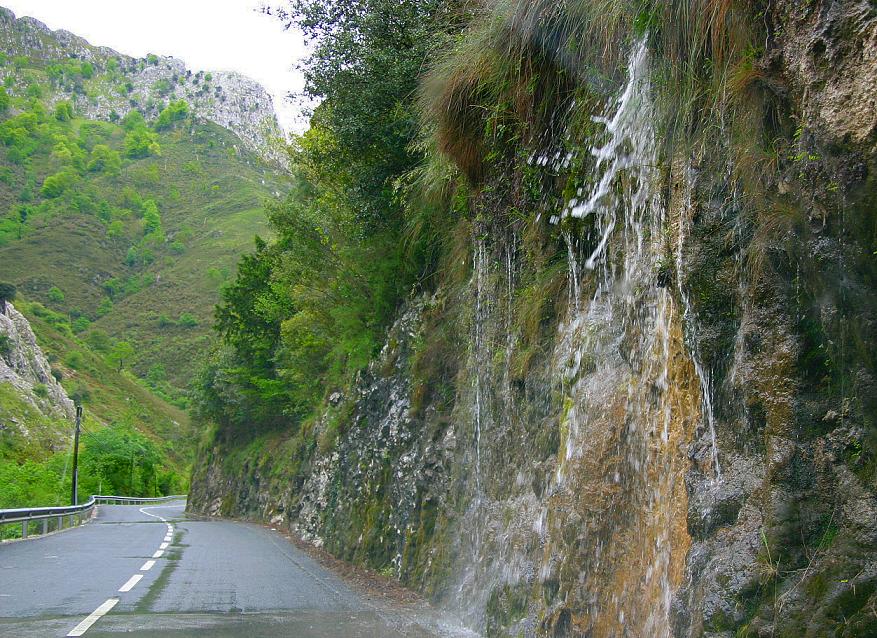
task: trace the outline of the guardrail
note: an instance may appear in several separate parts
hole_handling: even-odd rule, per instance
[[[162,497],[129,497],[109,495],[93,495],[84,503],[72,506],[0,509],[0,530],[8,525],[21,523],[21,538],[26,538],[31,534],[31,530],[34,526],[38,533],[46,534],[50,531],[58,531],[64,529],[66,519],[68,522],[67,527],[73,527],[82,523],[86,516],[90,515],[95,506],[99,504],[123,504],[132,505],[163,502],[185,498],[187,495],[174,495]]]

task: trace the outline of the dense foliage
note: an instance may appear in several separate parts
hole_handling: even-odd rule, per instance
[[[296,23],[313,42],[315,50],[305,65],[306,94],[319,102],[312,115],[310,129],[295,140],[291,152],[294,187],[286,199],[271,206],[268,214],[277,239],[272,245],[257,240],[256,252],[241,261],[237,281],[225,288],[216,316],[224,345],[202,374],[198,405],[201,414],[226,425],[244,425],[255,430],[280,425],[295,425],[309,414],[326,393],[342,386],[373,357],[404,294],[409,290],[423,266],[405,241],[408,212],[404,186],[424,156],[416,142],[418,116],[415,101],[418,80],[431,51],[453,30],[452,4],[423,0],[356,2],[297,0],[276,12],[285,20]]]

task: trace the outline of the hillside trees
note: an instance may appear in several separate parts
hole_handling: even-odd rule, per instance
[[[432,48],[442,43],[454,27],[455,4],[429,0],[373,0],[362,2],[295,0],[276,12],[286,21],[297,23],[314,43],[314,52],[306,64],[306,94],[321,101],[312,114],[310,130],[295,140],[291,154],[295,186],[288,198],[271,206],[268,214],[278,240],[271,245],[258,241],[255,253],[242,260],[236,281],[224,287],[215,322],[224,343],[201,373],[195,402],[198,414],[228,427],[264,428],[279,425],[294,426],[312,412],[327,390],[346,384],[374,356],[402,297],[414,282],[418,268],[405,248],[406,204],[397,183],[419,163],[422,152],[413,144],[418,126],[414,101],[419,75]]]

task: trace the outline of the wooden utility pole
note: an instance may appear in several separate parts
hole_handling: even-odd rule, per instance
[[[73,461],[72,478],[72,494],[71,505],[78,505],[78,450],[81,426],[82,409],[81,405],[76,405],[76,413],[74,439]]]

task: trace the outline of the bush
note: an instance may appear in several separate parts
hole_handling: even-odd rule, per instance
[[[33,386],[33,394],[41,398],[48,398],[48,390],[46,385],[42,383],[38,383]]]
[[[71,328],[75,334],[79,334],[87,330],[90,326],[91,322],[88,318],[84,316],[80,316],[73,322]]]
[[[42,195],[47,198],[56,198],[61,195],[76,182],[77,177],[74,171],[67,169],[58,173],[46,177],[43,183],[41,190]]]
[[[182,327],[190,328],[195,327],[199,325],[199,323],[195,316],[188,312],[184,312],[180,314],[177,324]]]
[[[56,303],[60,303],[64,301],[65,297],[64,293],[56,286],[54,286],[48,290],[48,296],[49,300]]]

